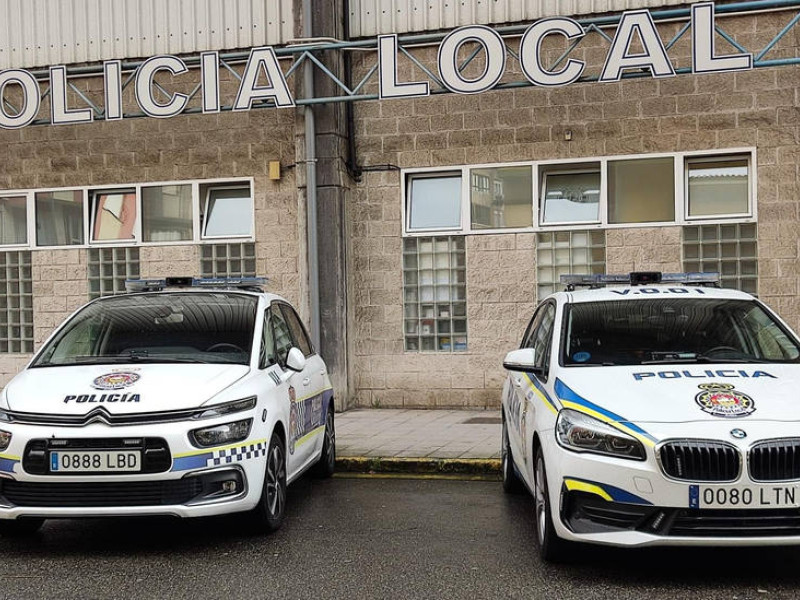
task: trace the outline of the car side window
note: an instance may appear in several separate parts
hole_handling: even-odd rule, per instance
[[[278,306],[274,305],[271,307],[273,332],[277,357],[278,362],[283,366],[285,365],[289,351],[292,348],[293,344],[290,330]]]
[[[535,357],[535,366],[542,371],[542,379],[546,381],[548,374],[548,369],[555,317],[555,308],[552,304],[548,304],[542,311],[542,318],[537,328],[534,341]]]
[[[275,350],[275,342],[273,333],[271,309],[267,309],[264,314],[264,319],[259,364],[261,369],[267,368],[277,362],[277,358]]]
[[[545,311],[545,306],[540,306],[534,314],[529,324],[524,336],[520,348],[533,348],[535,340],[536,333]]]
[[[294,344],[297,347],[302,351],[305,357],[311,356],[314,352],[311,343],[303,325],[293,308],[283,303],[280,307],[287,324],[290,330]]]

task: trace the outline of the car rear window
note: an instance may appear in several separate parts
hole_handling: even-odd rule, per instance
[[[568,306],[564,323],[564,340],[561,361],[565,366],[629,365],[656,364],[763,362],[798,362],[800,347],[788,331],[783,327],[756,301],[715,299],[657,299],[578,303]]]
[[[90,364],[111,364],[119,362],[202,363],[226,363],[249,364],[252,347],[257,298],[246,294],[224,293],[170,293],[166,294],[141,294],[103,299],[88,305],[74,316],[43,349],[32,366],[44,366]]]

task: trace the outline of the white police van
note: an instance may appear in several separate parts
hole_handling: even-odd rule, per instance
[[[77,311],[57,329],[25,368],[0,393],[0,534],[34,533],[47,518],[161,515],[196,517],[246,511],[254,529],[271,532],[282,524],[286,503],[286,486],[312,466],[321,477],[333,473],[335,458],[333,394],[325,363],[315,351],[295,310],[282,298],[262,291],[263,278],[215,279],[174,278],[128,282],[133,293],[94,300]]]
[[[570,550],[570,541],[626,546],[671,545],[767,545],[800,543],[800,341],[784,322],[757,299],[745,293],[718,288],[718,274],[633,273],[629,275],[563,276],[568,291],[553,294],[539,304],[518,350],[510,352],[503,361],[508,373],[502,396],[504,489],[510,492],[526,486],[534,496],[538,542],[544,559],[559,560]]]

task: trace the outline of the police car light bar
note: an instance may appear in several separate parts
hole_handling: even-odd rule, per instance
[[[268,284],[268,278],[262,277],[217,278],[169,277],[164,279],[148,279],[126,280],[125,284],[127,293],[160,291],[170,287],[185,287],[219,289],[238,289],[254,291],[263,291],[263,287]]]
[[[568,292],[580,286],[594,288],[604,287],[610,284],[627,284],[632,286],[663,283],[720,287],[720,276],[718,272],[701,273],[699,272],[681,273],[633,272],[628,274],[560,275],[560,282],[566,286]]]

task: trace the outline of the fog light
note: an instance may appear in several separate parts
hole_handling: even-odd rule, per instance
[[[12,437],[12,433],[0,430],[0,450],[6,450],[10,444]]]
[[[223,492],[228,493],[233,493],[237,491],[237,485],[236,481],[226,481],[222,483],[222,488]]]

